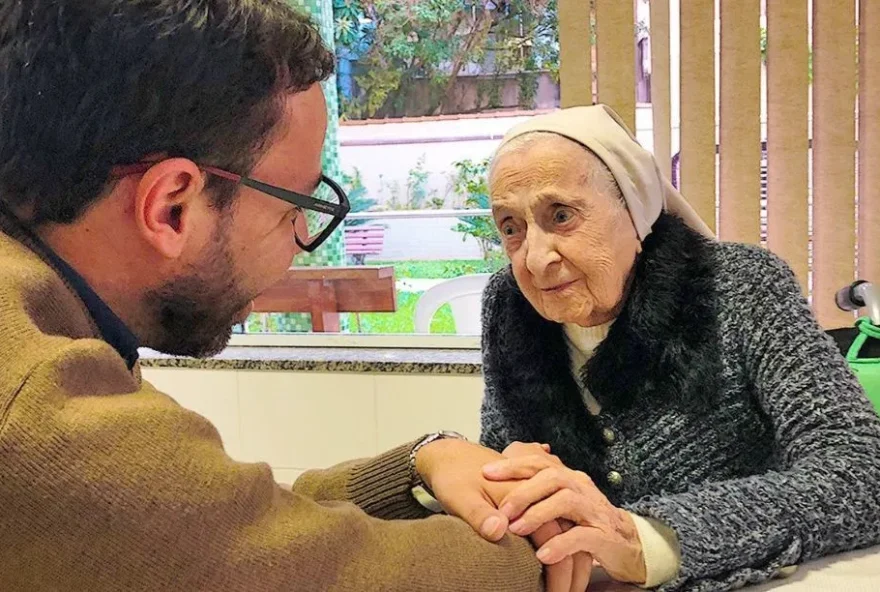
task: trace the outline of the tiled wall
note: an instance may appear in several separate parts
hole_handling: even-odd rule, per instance
[[[158,388],[172,396],[182,405],[205,416],[218,428],[230,457],[244,461],[265,461],[271,465],[279,482],[290,483],[305,469],[325,467],[349,459],[370,456],[439,429],[452,429],[475,439],[479,436],[479,408],[482,395],[482,378],[477,376],[413,375],[174,369],[144,368],[144,377]]]

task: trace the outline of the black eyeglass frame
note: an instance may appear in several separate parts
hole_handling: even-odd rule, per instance
[[[333,219],[319,235],[307,243],[303,241],[294,233],[295,241],[300,248],[309,253],[314,252],[339,226],[351,210],[349,198],[340,185],[325,175],[321,175],[320,182],[326,183],[334,192],[340,201],[338,205],[317,199],[312,196],[307,195],[265,183],[251,178],[210,166],[198,165],[200,169],[208,173],[251,188],[301,208],[319,213],[332,215]],[[118,165],[112,169],[112,177],[117,178],[144,173],[157,163],[144,162],[127,165]]]

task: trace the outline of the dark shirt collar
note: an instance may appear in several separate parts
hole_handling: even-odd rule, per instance
[[[124,323],[98,295],[75,269],[50,248],[0,201],[0,214],[18,229],[15,233],[23,235],[31,243],[30,248],[37,247],[37,252],[45,257],[65,281],[76,293],[85,305],[88,312],[92,317],[104,341],[114,348],[125,361],[131,371],[139,358],[138,350],[139,343],[137,338]]]
[[[115,349],[125,361],[130,371],[133,368],[139,357],[138,349],[139,345],[137,338],[124,323],[98,295],[78,272],[64,260],[44,244],[45,254],[62,277],[75,291],[83,302],[98,328],[104,340]]]

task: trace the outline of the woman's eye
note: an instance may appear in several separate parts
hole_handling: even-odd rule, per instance
[[[566,208],[559,208],[555,210],[553,217],[554,223],[559,224],[563,224],[569,221],[573,216],[571,212]]]
[[[508,236],[508,237],[512,236],[516,234],[516,230],[515,226],[511,223],[508,222],[503,224],[501,228],[501,232],[504,236]]]

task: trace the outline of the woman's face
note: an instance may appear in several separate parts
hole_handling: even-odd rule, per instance
[[[597,158],[578,144],[560,136],[539,137],[515,149],[500,154],[494,162],[489,181],[494,219],[502,237],[504,248],[512,263],[514,276],[523,294],[542,317],[555,322],[594,326],[614,320],[622,306],[633,266],[641,245],[627,210],[616,194],[613,179]]]

